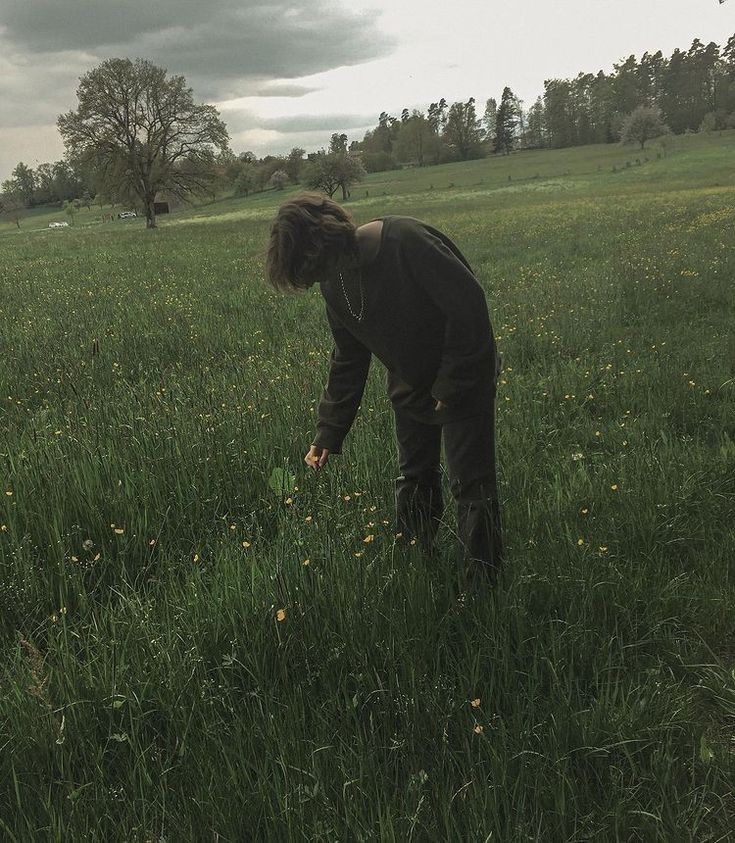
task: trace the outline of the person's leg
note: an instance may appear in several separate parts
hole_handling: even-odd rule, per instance
[[[487,577],[492,584],[496,581],[503,565],[503,545],[495,459],[495,404],[493,387],[491,398],[481,414],[468,419],[443,425],[445,453],[452,493],[457,505],[460,564],[471,580],[481,576]]]
[[[395,406],[395,429],[398,452],[400,474],[395,483],[396,529],[408,541],[414,539],[427,551],[431,550],[439,525],[443,510],[440,463],[441,455],[441,426],[421,423]]]

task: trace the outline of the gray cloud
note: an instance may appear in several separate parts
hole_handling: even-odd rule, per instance
[[[311,87],[299,84],[277,83],[271,83],[251,93],[251,96],[264,97],[283,97],[296,98],[301,97],[313,92],[320,90],[318,87]]]
[[[332,0],[303,0],[297,5],[287,0],[274,0],[268,4],[254,0],[123,0],[102,3],[98,0],[5,0],[1,19],[8,41],[26,53],[43,55],[60,51],[82,51],[102,57],[120,56],[145,57],[173,72],[183,73],[201,96],[221,99],[253,93],[252,83],[275,79],[294,79],[345,65],[360,64],[390,53],[395,42],[381,34],[376,18],[351,12]]]
[[[79,76],[89,69],[95,60],[87,54],[75,52],[45,54],[41,57],[31,56],[18,51],[7,38],[0,35],[0,127],[7,129],[22,126],[46,125],[54,122],[58,113],[71,107]]]
[[[335,114],[303,114],[286,117],[269,119],[259,121],[259,128],[272,130],[284,133],[322,131],[336,131],[343,129],[361,128],[377,122],[377,115]]]
[[[148,59],[174,73],[184,75],[198,100],[214,102],[245,97],[300,97],[319,89],[292,81],[341,66],[357,65],[391,53],[396,41],[380,32],[380,17],[354,13],[335,0],[303,0],[298,5],[291,0],[154,0],[0,0],[0,132],[28,127],[29,133],[54,124],[58,115],[76,106],[75,90],[82,75],[105,59],[116,56]],[[243,130],[256,128],[260,121],[251,114],[223,113],[227,124],[237,123]],[[268,122],[268,127],[284,132],[299,131],[298,119]],[[306,126],[334,130],[331,118],[321,119],[306,115]],[[355,125],[356,117],[344,115],[339,128]]]

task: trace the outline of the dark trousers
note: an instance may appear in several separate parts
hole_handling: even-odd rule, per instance
[[[432,547],[443,511],[440,463],[442,438],[451,492],[457,505],[458,527],[458,548],[461,567],[471,580],[485,577],[493,584],[502,568],[503,556],[502,536],[495,461],[495,390],[493,384],[492,393],[480,413],[469,418],[442,424],[430,424],[417,420],[416,416],[394,405],[400,474],[395,489],[397,528],[406,540],[415,539],[427,552]]]

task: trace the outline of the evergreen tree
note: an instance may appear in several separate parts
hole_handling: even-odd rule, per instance
[[[486,137],[490,139],[494,139],[496,135],[497,121],[497,101],[493,98],[489,98],[486,102],[485,111],[482,120],[484,127]]]
[[[346,134],[333,133],[330,140],[329,151],[331,153],[347,153],[347,146],[348,138]]]
[[[439,101],[430,104],[428,112],[428,119],[432,129],[437,136],[441,135],[445,127],[447,110],[448,106],[446,100],[442,97]]]
[[[456,102],[449,108],[443,138],[448,145],[455,149],[460,159],[465,160],[479,155],[479,149],[482,138],[481,126],[475,110],[475,99],[471,97],[466,103]]]
[[[539,96],[533,106],[529,109],[527,122],[526,135],[526,146],[529,148],[540,148],[546,145],[545,111],[542,98]]]
[[[566,80],[552,79],[545,82],[544,102],[549,145],[555,149],[572,145],[572,136],[570,116],[571,111],[570,96],[570,83]]]
[[[35,178],[33,170],[22,162],[19,162],[13,170],[10,178],[3,183],[2,188],[3,192],[13,196],[15,201],[21,201],[24,207],[32,207],[34,204],[35,182]]]
[[[664,119],[673,133],[678,134],[684,132],[689,126],[689,111],[686,99],[687,78],[688,70],[686,54],[676,49],[669,60],[662,82],[662,90],[659,104],[662,110]]]
[[[503,91],[497,114],[496,131],[494,147],[494,151],[509,154],[515,144],[518,121],[518,101],[510,88],[506,86]]]

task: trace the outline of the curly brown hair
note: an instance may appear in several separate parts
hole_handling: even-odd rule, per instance
[[[357,255],[356,227],[349,212],[331,198],[318,193],[301,193],[281,205],[272,224],[266,263],[266,275],[269,282],[278,290],[289,292],[307,289],[315,283],[328,267],[342,255]]]

